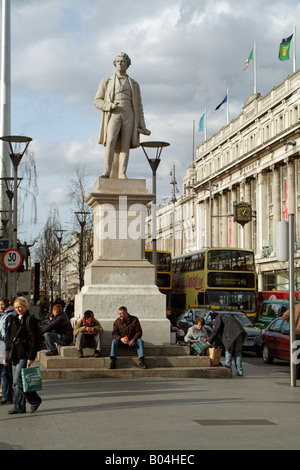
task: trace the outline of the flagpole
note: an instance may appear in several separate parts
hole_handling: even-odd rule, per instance
[[[206,142],[207,136],[207,110],[205,107],[205,119],[204,134],[204,139]]]
[[[11,9],[10,0],[2,0],[1,33],[1,69],[0,92],[0,128],[1,136],[5,136],[10,135],[11,123],[11,43]],[[0,177],[6,178],[11,176],[11,162],[8,149],[5,145],[5,142],[1,141],[0,148]],[[0,211],[8,211],[8,199],[5,188],[5,184],[3,183],[0,188]]]
[[[296,27],[294,27],[293,30],[293,73],[295,73],[296,69]]]
[[[227,124],[229,124],[229,89],[227,89]]]
[[[194,162],[195,146],[195,120],[193,120],[193,150],[192,161]]]
[[[256,42],[254,42],[253,49],[253,57],[254,61],[253,65],[254,75],[254,94],[258,93],[257,92],[257,88],[256,75]]]

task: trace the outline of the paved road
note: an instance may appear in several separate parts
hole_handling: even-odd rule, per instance
[[[245,376],[225,379],[98,379],[44,382],[44,389],[40,392],[44,402],[35,414],[7,415],[10,406],[2,405],[0,409],[0,450],[103,450],[100,455],[102,459],[121,458],[121,450],[126,450],[129,456],[138,455],[133,451],[148,450],[145,459],[164,450],[190,455],[190,450],[265,449],[300,449],[300,380],[295,387],[290,387],[289,366],[278,361],[271,365],[264,365],[262,359],[249,356],[244,358]],[[138,468],[138,463],[129,461],[125,463]],[[108,460],[103,463],[113,463]]]

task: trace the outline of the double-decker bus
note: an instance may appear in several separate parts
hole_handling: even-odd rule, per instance
[[[254,252],[250,250],[234,248],[206,248],[193,253],[189,253],[173,257],[172,263],[173,281],[172,285],[171,304],[172,311],[176,316],[183,312],[189,308],[202,305],[211,307],[226,308],[236,308],[242,310],[250,317],[255,317],[256,313],[256,277]]]
[[[166,303],[167,309],[170,309],[171,294],[172,284],[172,256],[170,252],[161,250],[157,250],[157,287],[159,288],[160,292],[166,295]],[[152,254],[152,250],[145,250],[145,258],[151,263],[153,263]]]

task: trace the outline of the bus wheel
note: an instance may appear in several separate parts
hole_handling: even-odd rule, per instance
[[[269,351],[269,350],[266,344],[263,347],[262,355],[263,357],[263,361],[268,364],[269,364],[273,363],[274,357],[270,356]]]

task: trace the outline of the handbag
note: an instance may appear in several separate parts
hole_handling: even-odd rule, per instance
[[[206,351],[206,349],[210,347],[210,344],[201,340],[198,340],[198,341],[191,344],[191,347],[199,354],[201,354]]]
[[[24,393],[42,390],[42,381],[40,369],[39,367],[29,367],[25,368],[21,368],[21,374],[23,389]]]
[[[220,363],[221,356],[222,352],[222,348],[213,348],[211,347],[206,350],[206,355],[210,357],[212,367],[213,366],[218,366]]]

